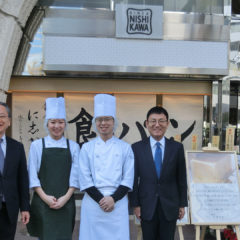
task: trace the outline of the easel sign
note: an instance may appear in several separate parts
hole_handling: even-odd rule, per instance
[[[236,156],[235,152],[214,152],[192,151],[186,151],[186,161],[188,182],[191,213],[191,223],[197,225],[240,225],[240,190],[238,176],[237,156]]]
[[[187,207],[185,207],[185,213],[184,217],[180,220],[177,220],[177,226],[179,235],[179,239],[182,240],[184,240],[183,230],[182,227],[187,224],[190,224],[189,212],[189,208]]]

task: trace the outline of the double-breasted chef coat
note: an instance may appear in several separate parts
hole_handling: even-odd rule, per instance
[[[105,142],[99,137],[89,142],[84,144],[80,152],[79,163],[79,178],[80,190],[83,191],[88,188],[94,186],[105,196],[109,196],[115,192],[119,185],[123,185],[131,189],[133,185],[134,171],[134,158],[131,146],[127,143],[113,136],[113,137]],[[80,234],[79,239],[82,240],[99,240],[104,239],[125,240],[129,240],[129,226],[128,203],[127,195],[120,200],[116,202],[112,212],[105,212],[100,208],[99,204],[95,201],[86,193],[85,194],[82,203],[80,225]]]

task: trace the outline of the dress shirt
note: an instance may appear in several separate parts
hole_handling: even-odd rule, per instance
[[[4,134],[1,139],[2,139],[2,143],[1,141],[0,146],[1,147],[3,152],[4,158],[6,157],[6,146],[7,142],[6,144],[6,138],[5,134]],[[3,194],[3,198],[2,201],[5,202],[5,198]]]
[[[6,144],[6,138],[5,133],[2,137],[2,141],[3,140],[1,144],[1,145],[3,152],[5,158],[6,156],[6,146],[7,142]]]
[[[38,177],[38,173],[40,169],[41,164],[42,152],[43,147],[42,144],[42,139],[38,139],[38,140],[33,141],[30,147],[28,162],[29,179],[30,187],[31,188],[38,187],[42,186]],[[69,186],[72,187],[79,188],[78,177],[78,162],[80,149],[79,145],[75,142],[71,140],[69,140],[70,152],[71,152],[72,160],[72,165],[69,183]],[[67,148],[67,142],[65,136],[58,140],[55,140],[48,135],[48,136],[44,137],[45,143],[45,148]]]
[[[150,137],[150,142],[152,153],[153,158],[154,158],[156,149],[156,145],[157,141],[151,136]],[[161,137],[163,138],[159,141],[162,152],[162,163],[164,158],[165,142],[165,137]]]

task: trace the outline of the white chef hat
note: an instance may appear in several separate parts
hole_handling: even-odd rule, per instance
[[[110,116],[114,118],[115,120],[116,116],[116,99],[114,96],[107,94],[96,94],[94,98],[94,118],[96,119],[97,117],[106,116]]]
[[[59,97],[57,98],[47,98],[46,101],[46,113],[45,118],[46,120],[51,119],[64,119],[66,120],[65,102],[65,101],[63,97]]]

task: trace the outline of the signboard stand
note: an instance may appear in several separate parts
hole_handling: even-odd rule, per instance
[[[196,225],[196,235],[195,239],[198,240],[204,240],[205,234],[206,234],[206,230],[207,226],[206,225],[202,226],[202,231],[200,234],[200,229],[201,225]],[[201,149],[205,152],[219,152],[219,149],[218,148],[211,145],[211,142],[210,144],[209,142],[208,147],[205,147]],[[212,228],[215,226],[210,226],[210,228]]]
[[[206,227],[208,227],[204,225],[203,227],[202,225],[202,230],[201,235],[200,232],[200,228],[201,226],[199,225],[195,225],[196,230],[195,239],[196,240],[204,240],[205,235],[206,231]]]
[[[188,179],[192,189],[190,189],[190,202],[194,200],[195,205],[191,205],[193,209],[191,207],[192,224],[196,226],[195,240],[203,240],[205,236],[207,226],[216,231],[216,239],[221,240],[221,236],[220,231],[230,225],[235,228],[237,239],[240,239],[239,218],[234,215],[235,211],[240,211],[238,205],[236,208],[232,208],[231,212],[234,216],[235,220],[232,221],[227,214],[222,216],[218,209],[224,209],[225,205],[221,203],[225,201],[225,197],[220,203],[216,200],[216,196],[224,196],[221,192],[225,190],[228,193],[239,198],[239,188],[238,167],[234,164],[235,153],[227,152],[220,152],[218,148],[212,147],[210,143],[208,147],[202,148],[203,152],[188,153],[187,163]],[[231,173],[225,174],[224,170],[221,176],[219,175],[215,175],[212,170],[217,171],[214,167],[220,167],[215,164],[221,164],[222,169],[232,167]],[[202,173],[196,170],[196,166],[198,167],[204,166],[203,171],[208,175],[202,175]],[[206,215],[202,215],[198,209],[204,210]],[[234,191],[231,185],[232,185],[236,186]],[[207,198],[212,198],[208,203]],[[210,176],[209,172],[215,176]],[[210,205],[205,206],[205,202]],[[231,202],[232,205],[227,205],[230,206],[235,205]],[[214,204],[218,204],[216,208]],[[196,208],[197,204],[200,208]],[[221,162],[216,162],[220,159]],[[224,179],[219,177],[224,176]],[[211,202],[214,202],[213,206]],[[216,218],[216,221],[212,220]],[[208,211],[206,211],[207,207]]]
[[[197,225],[196,228],[195,240],[200,240],[200,225]],[[205,235],[205,234],[204,233],[204,235]],[[202,238],[201,237],[201,239],[202,239]]]
[[[217,240],[221,240],[220,231],[221,230],[227,227],[228,226],[210,226],[210,228],[216,230],[216,236]]]
[[[196,233],[195,240],[204,240],[206,229],[207,226],[205,224],[203,227],[202,234],[200,234],[200,227],[201,227],[200,225],[196,225]],[[227,228],[227,226],[221,225],[217,225],[215,226],[208,226],[212,229],[216,231],[216,238],[217,240],[221,240],[220,230],[221,231],[223,229]],[[233,227],[234,227],[236,231],[237,239],[240,239],[240,230],[238,225],[233,225]],[[200,237],[201,235],[201,239]]]
[[[237,238],[238,239],[240,239],[240,232],[239,225],[236,225],[235,227]]]
[[[183,230],[183,226],[188,225],[186,224],[190,224],[189,212],[189,208],[187,207],[185,207],[185,214],[183,219],[179,220],[177,220],[177,226],[179,237],[180,240],[184,240]]]
[[[183,232],[182,227],[182,225],[178,225],[178,229],[179,237],[180,240],[184,240]]]

